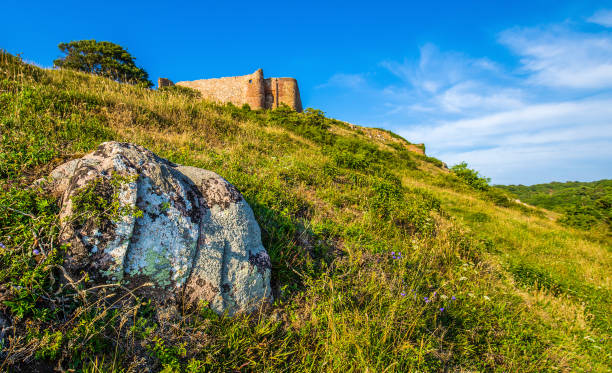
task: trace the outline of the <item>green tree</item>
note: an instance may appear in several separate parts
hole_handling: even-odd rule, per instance
[[[99,42],[95,40],[80,40],[67,43],[61,43],[57,46],[66,55],[53,61],[54,66],[67,69],[72,69],[102,76],[112,79],[119,82],[142,85],[148,88],[153,86],[145,70],[135,65],[134,58],[122,47],[116,44],[110,42],[104,41]]]

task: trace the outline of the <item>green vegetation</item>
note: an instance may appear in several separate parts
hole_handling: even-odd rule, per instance
[[[513,193],[523,202],[539,207],[558,212],[563,214],[558,220],[565,225],[583,229],[604,228],[612,229],[612,180],[602,180],[591,182],[555,182],[530,186],[518,185],[498,186]]]
[[[489,188],[490,179],[480,176],[478,172],[474,170],[469,168],[466,162],[461,163],[451,167],[451,171],[470,186],[478,190],[488,190]]]
[[[104,41],[99,42],[95,40],[80,40],[67,43],[60,43],[58,46],[60,51],[66,55],[58,59],[54,60],[54,66],[66,69],[70,69],[103,76],[119,82],[134,84],[139,84],[145,87],[152,87],[153,85],[148,78],[148,73],[143,69],[135,65],[133,56],[127,52],[124,48],[116,44],[110,42]]]
[[[89,221],[98,227],[118,220],[125,216],[143,217],[143,213],[137,208],[133,206],[122,206],[119,200],[119,196],[122,189],[131,182],[136,181],[134,176],[129,177],[117,174],[113,174],[109,179],[101,178],[96,179],[78,191],[78,193],[71,198],[74,205],[73,210],[79,212],[71,217],[74,221],[71,223],[81,226]]]
[[[513,202],[496,187],[480,190],[446,169],[440,161],[408,151],[407,141],[376,129],[356,127],[328,118],[315,109],[300,114],[286,109],[259,111],[201,101],[181,91],[156,91],[70,70],[42,70],[0,53],[0,310],[13,324],[4,340],[0,370],[35,371],[50,367],[89,372],[186,371],[360,371],[383,372],[434,371],[513,371],[528,372],[577,371],[608,371],[612,363],[611,238],[597,230],[583,231],[560,225],[537,211]],[[64,161],[81,156],[109,139],[137,143],[174,162],[210,169],[237,186],[252,207],[273,265],[272,282],[276,303],[261,312],[231,318],[217,315],[205,307],[171,313],[119,286],[92,287],[87,277],[71,279],[62,268],[65,247],[59,245],[58,200],[28,186]],[[123,214],[95,198],[97,188],[108,189],[93,182],[77,199],[88,211]]]

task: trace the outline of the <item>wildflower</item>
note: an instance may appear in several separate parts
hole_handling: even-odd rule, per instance
[[[41,252],[37,249],[34,249],[33,252],[34,255],[39,255],[40,253]]]
[[[405,292],[401,292],[401,296],[405,296],[407,294]]]
[[[395,252],[393,250],[391,253],[392,256],[395,256]]]
[[[443,307],[439,309],[442,313],[444,311],[444,307]]]
[[[0,241],[0,248],[2,249],[6,249],[6,246],[2,243]]]
[[[444,300],[448,299],[449,298],[445,295],[443,294],[439,296],[441,297],[440,298]]]
[[[433,295],[434,298],[437,294],[437,292],[434,292]]]
[[[484,298],[484,299],[488,301],[491,299],[489,297],[485,295]]]
[[[457,297],[453,296],[452,295],[451,300],[456,300],[456,298]]]

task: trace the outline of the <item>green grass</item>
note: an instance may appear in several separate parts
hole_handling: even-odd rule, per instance
[[[313,110],[300,114],[286,110],[260,111],[202,102],[190,92],[176,90],[152,91],[70,71],[43,70],[23,63],[15,56],[0,54],[0,243],[0,309],[14,324],[5,340],[0,370],[22,371],[54,366],[88,372],[111,371],[136,372],[147,368],[153,371],[350,371],[389,372],[426,371],[570,371],[607,372],[612,364],[611,241],[606,232],[576,230],[557,224],[548,213],[512,202],[500,189],[476,190],[448,171],[440,161],[411,152],[409,142],[385,131],[348,125]],[[107,140],[137,142],[171,161],[214,170],[236,186],[252,207],[273,265],[272,284],[276,303],[260,312],[231,318],[218,316],[206,308],[167,312],[121,287],[92,288],[85,279],[69,278],[62,268],[63,247],[58,244],[58,200],[26,187],[66,160],[82,156]]]

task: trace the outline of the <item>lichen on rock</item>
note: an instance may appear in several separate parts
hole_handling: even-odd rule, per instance
[[[235,187],[213,172],[193,167],[176,165],[137,145],[114,142],[100,144],[97,151],[57,167],[45,182],[38,182],[51,192],[61,196],[62,207],[60,214],[64,227],[61,239],[71,244],[65,260],[65,267],[76,275],[87,273],[94,281],[102,283],[121,282],[129,287],[148,282],[153,283],[153,289],[147,294],[161,301],[184,301],[196,305],[205,300],[217,313],[227,312],[231,314],[252,311],[262,303],[271,300],[270,277],[271,269],[270,260],[261,242],[260,229],[249,206]],[[83,203],[83,193],[100,197],[91,199],[92,203]],[[91,214],[86,210],[94,205],[103,209],[96,214]]]

